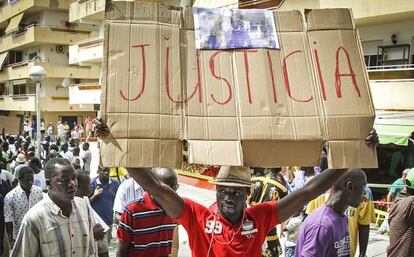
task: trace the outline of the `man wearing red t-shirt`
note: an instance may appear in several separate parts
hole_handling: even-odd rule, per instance
[[[173,239],[173,232],[176,227],[176,222],[165,213],[152,198],[148,193],[144,193],[144,197],[127,205],[121,216],[117,232],[118,240],[117,257],[141,257],[150,256],[155,257],[166,256],[170,256]],[[154,169],[153,172],[158,179],[175,191],[178,189],[177,177],[175,172],[169,169]]]
[[[162,182],[147,168],[128,168],[130,175],[156,200],[169,216],[185,227],[189,237],[189,242],[193,257],[237,257],[241,256],[260,257],[262,252],[261,247],[269,231],[277,224],[286,220],[296,212],[302,209],[305,204],[323,193],[342,177],[346,170],[344,169],[327,170],[309,182],[303,187],[280,200],[258,204],[246,209],[246,199],[252,187],[250,169],[246,167],[236,167],[222,166],[215,181],[216,187],[217,212],[209,209],[191,200],[183,199],[173,190]],[[372,145],[378,142],[378,137],[375,131],[372,131],[366,140],[367,144]]]

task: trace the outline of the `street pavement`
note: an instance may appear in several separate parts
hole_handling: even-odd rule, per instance
[[[215,200],[215,191],[207,190],[191,186],[189,185],[181,184],[177,192],[181,196],[198,202],[206,206],[210,206]],[[370,236],[367,254],[367,257],[386,257],[386,247],[388,246],[389,242],[388,236],[381,235],[377,233],[377,228],[372,224],[370,232]],[[191,253],[189,248],[188,237],[186,232],[181,226],[179,235],[180,241],[179,257],[191,257]],[[91,166],[91,177],[96,176],[96,172],[99,159],[99,152],[97,148],[97,144],[92,142],[91,147],[93,158]],[[116,229],[113,229],[113,236],[112,241],[110,247],[110,257],[116,257]]]

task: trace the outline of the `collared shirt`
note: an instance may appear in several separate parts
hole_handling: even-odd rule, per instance
[[[35,257],[39,256],[46,257],[85,257],[96,256],[93,232],[93,216],[86,200],[76,197],[72,202],[72,210],[69,217],[64,216],[60,208],[47,196],[26,214],[23,220],[21,229],[17,238],[12,252],[10,257]]]
[[[143,195],[144,191],[140,185],[136,183],[134,179],[131,178],[126,180],[119,186],[115,199],[113,209],[115,212],[122,213],[127,205],[132,202],[137,200],[143,197]]]
[[[113,224],[113,208],[115,197],[119,184],[117,181],[110,178],[108,184],[103,187],[103,191],[96,199],[91,205],[95,211],[105,222],[109,226]],[[102,185],[102,184],[97,176],[96,178],[92,179],[90,184],[93,191],[99,186],[97,185]]]
[[[28,198],[26,194],[19,184],[5,196],[4,203],[5,222],[13,222],[13,239],[17,238],[17,235],[22,222],[24,216],[36,203],[40,202],[43,198],[43,194],[42,189],[36,186],[32,186],[31,191]]]
[[[173,232],[177,224],[167,215],[165,211],[159,208],[153,201],[149,194],[145,193],[143,198],[133,202],[126,207],[120,219],[119,227],[117,231],[118,239],[122,242],[130,245],[128,253],[128,256],[132,257],[147,256],[170,256],[173,239]]]

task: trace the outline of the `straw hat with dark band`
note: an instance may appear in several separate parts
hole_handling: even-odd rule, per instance
[[[209,180],[210,183],[222,186],[239,187],[246,187],[250,188],[255,186],[251,182],[251,172],[249,168],[248,167],[230,166],[221,166],[220,170],[216,178],[216,180],[210,181]]]

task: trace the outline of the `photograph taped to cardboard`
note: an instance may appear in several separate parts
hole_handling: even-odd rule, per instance
[[[257,9],[241,9],[207,8],[194,8],[194,18],[196,45],[196,49],[226,49],[249,48],[266,48],[279,49],[279,44],[277,37],[274,17],[272,11]]]

